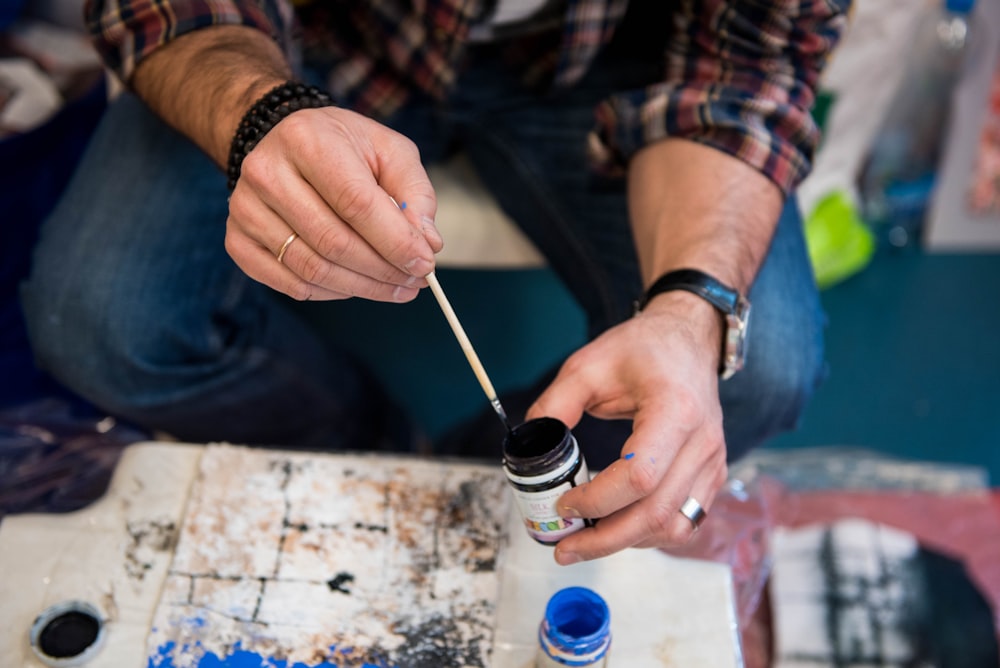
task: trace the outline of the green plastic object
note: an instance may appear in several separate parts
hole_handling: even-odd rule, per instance
[[[873,234],[860,218],[850,197],[842,191],[834,191],[822,199],[806,218],[804,226],[808,252],[814,271],[818,287],[822,290],[842,281],[860,271],[871,261],[876,246]]]

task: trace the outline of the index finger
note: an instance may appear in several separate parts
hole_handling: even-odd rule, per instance
[[[562,517],[578,517],[594,519],[606,517],[648,496],[655,491],[675,459],[684,437],[680,430],[669,427],[664,419],[655,423],[636,423],[632,434],[626,441],[622,451],[622,457],[600,472],[589,482],[567,491],[557,502],[557,510]]]
[[[424,216],[434,217],[436,206],[432,187],[412,142],[384,127],[372,131],[388,133],[379,140],[390,147],[371,164],[352,151],[328,150],[320,162],[306,161],[299,166],[304,176],[339,217],[360,235],[384,259],[409,275],[424,277],[434,269],[434,251],[419,225],[410,222],[409,216],[419,221]],[[407,202],[408,211],[400,211],[387,194]]]

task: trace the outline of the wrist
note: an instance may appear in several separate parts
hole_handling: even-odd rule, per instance
[[[216,25],[184,33],[156,48],[138,63],[128,85],[156,114],[199,146],[215,163],[224,168],[234,133],[242,116],[261,95],[289,78],[291,70],[278,44],[265,32],[253,27],[241,25]]]
[[[707,306],[715,311],[717,327],[711,332],[705,332],[710,341],[719,341],[719,373],[723,380],[728,379],[743,367],[746,353],[746,339],[749,323],[750,303],[742,293],[704,272],[693,269],[676,269],[668,272],[656,279],[636,303],[636,313],[653,308],[658,310],[664,306],[669,295],[676,301],[678,293],[702,302],[701,315]]]
[[[243,161],[264,136],[282,120],[291,114],[302,109],[326,107],[334,104],[330,95],[313,86],[290,80],[271,88],[251,105],[242,118],[232,138],[228,154],[227,166],[228,188],[233,190],[240,176]]]

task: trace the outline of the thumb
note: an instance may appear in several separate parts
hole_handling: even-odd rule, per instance
[[[529,408],[525,416],[528,420],[540,417],[550,417],[558,419],[572,429],[579,421],[592,397],[588,384],[581,379],[568,372],[564,366],[553,380]]]

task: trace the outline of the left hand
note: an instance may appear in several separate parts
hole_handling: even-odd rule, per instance
[[[561,516],[600,519],[596,525],[560,540],[554,558],[562,565],[599,558],[630,547],[665,547],[687,543],[695,528],[678,510],[690,495],[707,511],[727,476],[726,453],[718,388],[718,370],[722,325],[718,312],[701,298],[680,290],[659,295],[637,316],[613,328],[573,354],[527,413],[528,419],[544,416],[557,418],[573,428],[585,412],[604,419],[633,418],[633,432],[622,448],[622,457],[587,483],[566,492],[557,503]]]

